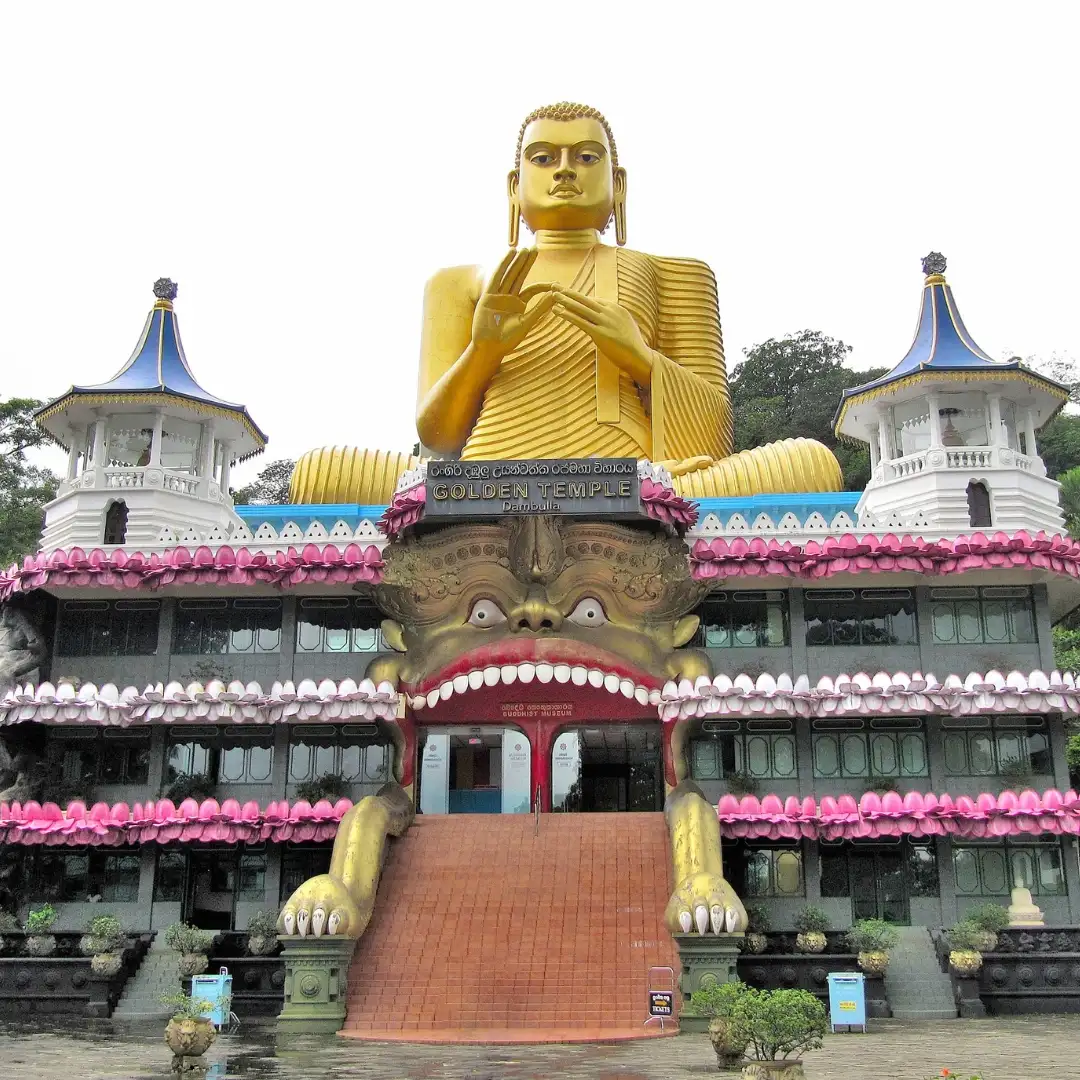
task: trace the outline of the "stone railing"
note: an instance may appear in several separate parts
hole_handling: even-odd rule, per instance
[[[155,467],[112,467],[104,469],[104,482],[107,489],[122,490],[156,488],[187,495],[196,495],[198,491],[199,478],[191,474],[175,472]]]
[[[989,448],[976,448],[951,449],[946,451],[946,468],[954,469],[991,468],[995,466],[993,450]]]

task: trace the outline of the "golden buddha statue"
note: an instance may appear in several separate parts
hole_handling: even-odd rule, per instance
[[[842,476],[832,452],[816,441],[792,438],[732,455],[733,428],[714,277],[703,261],[654,256],[626,249],[626,179],[607,120],[590,106],[565,103],[534,110],[520,128],[515,166],[508,176],[510,250],[486,283],[477,267],[456,267],[437,272],[426,289],[416,423],[423,446],[438,456],[478,459],[601,457],[645,457],[669,468],[678,492],[690,498],[839,490]],[[386,504],[392,497],[398,476],[421,461],[412,455],[327,447],[307,453],[298,463],[290,487],[291,502]],[[521,218],[535,235],[535,249],[516,250]],[[614,220],[617,247],[602,244],[600,236]]]

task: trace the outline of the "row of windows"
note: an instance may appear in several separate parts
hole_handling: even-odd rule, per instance
[[[919,643],[915,595],[909,589],[807,590],[804,595],[806,645],[913,645]],[[178,600],[170,650],[177,655],[261,654],[281,651],[282,601],[272,598],[194,599]],[[1031,590],[1020,586],[930,590],[932,642],[957,645],[1034,643],[1037,639]],[[157,652],[160,605],[157,600],[68,601],[63,604],[57,640],[57,654],[68,657],[150,655]],[[787,595],[784,591],[716,593],[701,606],[701,627],[694,644],[709,648],[773,647],[791,644]],[[371,653],[383,648],[378,613],[364,601],[343,597],[301,598],[297,615],[295,643],[296,653]]]
[[[1064,896],[1067,892],[1061,846],[1055,843],[1019,843],[1008,840],[996,845],[953,845],[952,860],[957,897],[1008,897],[1016,884],[1030,890],[1033,896]],[[796,847],[748,848],[745,857],[745,896],[755,899],[788,899],[806,896],[802,850]],[[854,897],[869,886],[863,877],[868,852],[847,844],[836,849],[820,848],[820,895],[824,898]],[[900,849],[902,860],[903,890],[907,897],[939,897],[940,891],[936,852],[933,844],[906,844]]]
[[[830,589],[804,591],[805,642],[809,646],[916,645],[919,640],[915,593],[908,589]],[[959,645],[1032,643],[1036,641],[1033,601],[1030,587],[989,587],[930,590],[932,642]],[[790,645],[790,623],[786,592],[715,593],[701,608],[702,626],[695,644],[711,648],[765,647]]]
[[[816,730],[811,734],[812,772],[814,779],[912,779],[930,776],[925,724],[920,718],[887,718],[864,719],[813,721]],[[690,741],[691,776],[697,780],[722,780],[738,774],[756,779],[782,780],[798,778],[798,757],[792,721],[766,721],[708,720],[703,723],[703,733]],[[1053,767],[1045,721],[1040,718],[1003,717],[990,719],[965,719],[963,728],[946,730],[943,738],[945,773],[951,776],[977,776],[1052,775]]]
[[[271,784],[273,777],[273,733],[268,731],[230,732],[192,729],[172,733],[166,751],[165,786],[185,776],[205,775],[220,783]],[[290,728],[288,783],[311,781],[332,772],[350,783],[383,783],[390,774],[390,747],[379,742],[373,725],[347,725],[336,727],[300,725]],[[149,783],[150,731],[70,729],[56,732],[50,745],[49,760],[67,783],[94,785]]]
[[[186,599],[177,601],[172,631],[171,652],[177,655],[275,654],[281,650],[283,609],[281,599],[271,598],[236,598]],[[56,654],[67,657],[155,655],[158,647],[160,602],[156,600],[91,601],[67,601],[61,607]],[[371,653],[383,648],[378,613],[363,601],[332,597],[300,600],[296,625],[295,650],[299,653]]]
[[[140,857],[138,850],[106,852],[98,850],[71,852],[45,848],[35,848],[26,852],[22,868],[29,900],[54,903],[71,902],[85,902],[97,896],[103,903],[134,902],[138,900]]]

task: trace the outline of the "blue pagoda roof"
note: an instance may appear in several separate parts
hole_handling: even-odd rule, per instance
[[[915,337],[907,353],[891,371],[871,382],[844,390],[833,423],[838,432],[846,410],[851,402],[866,395],[873,396],[894,384],[913,377],[953,373],[969,373],[973,376],[986,375],[999,378],[1002,373],[1011,373],[1037,385],[1063,402],[1068,398],[1068,389],[1023,365],[1020,360],[996,361],[976,343],[964,324],[951,289],[943,276],[947,261],[940,253],[933,252],[922,261],[925,279]]]
[[[131,357],[115,376],[105,383],[73,386],[57,400],[46,405],[37,413],[38,419],[45,419],[72,404],[73,400],[89,397],[130,401],[141,399],[145,395],[179,398],[194,405],[197,410],[233,416],[247,432],[259,451],[268,440],[250,417],[245,407],[219,398],[205,390],[197,381],[188,364],[172,302],[177,294],[177,285],[168,279],[159,279],[154,286],[156,301],[148,315],[137,345]]]

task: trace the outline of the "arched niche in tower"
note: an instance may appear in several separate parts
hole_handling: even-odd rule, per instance
[[[984,482],[972,480],[967,487],[967,500],[970,526],[974,528],[986,528],[992,526],[990,494],[987,486]]]
[[[110,503],[106,511],[103,542],[106,545],[119,545],[124,543],[126,538],[128,515],[128,509],[124,500],[118,500]]]

